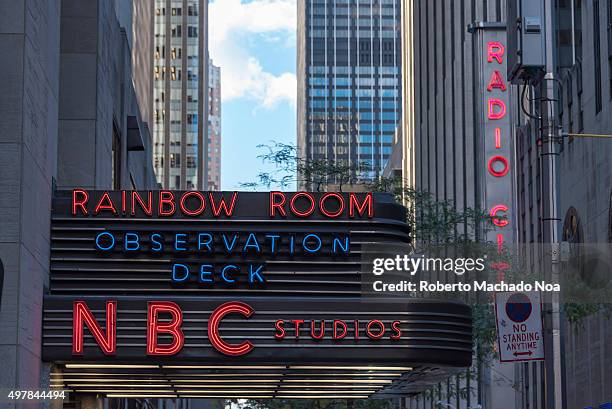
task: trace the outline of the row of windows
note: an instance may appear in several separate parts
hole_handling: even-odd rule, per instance
[[[376,5],[380,4],[382,5],[397,4],[397,0],[330,0],[311,0],[311,4],[315,6],[324,6],[330,3],[337,5],[353,4],[366,5],[366,6],[371,5]]]
[[[180,81],[182,77],[182,70],[174,66],[169,67],[165,67],[155,66],[154,69],[154,80],[165,80],[165,74],[168,70],[170,73],[170,79],[173,81]],[[187,70],[187,81],[197,81],[198,77],[197,73],[191,70]]]
[[[333,105],[336,106],[350,108],[354,108],[357,110],[370,110],[373,108],[377,110],[394,110],[399,109],[399,102],[394,99],[387,99],[380,101],[372,101],[372,99],[360,99],[355,102],[343,100],[337,100],[338,105]],[[330,116],[326,119],[333,120],[349,119],[349,116],[341,114],[337,114],[334,116]],[[317,119],[326,120],[325,115],[317,114],[308,119]],[[352,115],[353,120],[355,119],[355,115],[360,112],[357,112]]]
[[[360,154],[364,154],[368,155],[378,153],[376,154],[391,155],[392,151],[392,147],[384,146],[379,149],[375,149],[374,150],[372,146],[360,146],[358,151]]]
[[[346,155],[349,153],[348,146],[342,145],[328,147],[324,145],[320,147],[316,145],[312,147],[312,152],[317,155],[326,155],[329,148],[333,154],[340,155]],[[381,155],[387,156],[391,155],[392,151],[392,147],[380,147],[380,149],[372,148],[372,146],[360,146],[357,152],[361,155]]]
[[[366,97],[370,97],[374,96],[373,90],[369,88],[354,89],[346,88],[332,88],[331,90],[327,88],[309,88],[309,96],[314,97],[349,98],[353,96]],[[388,89],[379,89],[379,95],[382,95],[384,97],[394,97],[398,95],[398,91],[394,89]]]
[[[165,92],[160,90],[159,90],[157,86],[155,92],[154,101],[157,103],[161,102],[165,102]],[[188,90],[187,95],[187,103],[197,103],[198,99],[197,92],[192,91]],[[181,91],[172,89],[171,92],[171,101],[180,100],[181,96]]]
[[[324,17],[315,17],[310,20],[310,24],[316,26],[326,26],[329,24],[339,23],[343,23],[345,19],[351,23],[356,24],[360,26],[377,26],[380,24],[390,26],[394,26],[397,20],[393,13],[393,9],[390,8],[392,17],[388,17],[386,16],[378,18],[374,18],[369,16],[354,18],[349,18],[348,14],[345,18],[339,19],[335,19],[331,16],[326,18]]]
[[[372,97],[379,96],[385,98],[394,98],[398,97],[399,91],[395,88],[383,89],[379,88],[373,89],[369,88],[351,89],[341,89],[335,88],[331,90],[332,97],[342,98],[343,97],[348,98],[352,96],[363,97]],[[329,95],[328,89],[310,89],[310,97],[324,97]],[[312,102],[318,102],[317,100]]]
[[[378,133],[382,132],[384,133],[388,133],[391,138],[395,132],[397,124],[393,123],[381,123],[379,122],[373,123],[353,123],[353,131],[361,133],[370,133],[374,132]],[[341,132],[347,132],[349,129],[348,124],[341,123],[336,125],[336,131]],[[314,130],[311,129],[311,132],[325,132],[325,127],[323,123],[318,123]],[[333,131],[333,129],[329,131]]]
[[[171,37],[175,38],[179,38],[182,37],[182,25],[180,24],[173,24],[171,27]],[[197,38],[198,36],[198,27],[196,26],[189,25],[187,34],[188,34],[188,38]]]
[[[399,67],[390,67],[368,66],[359,66],[355,67],[343,66],[333,66],[331,67],[319,65],[311,65],[309,68],[309,74],[327,74],[330,72],[334,74],[343,74],[347,75],[353,73],[359,75],[371,75],[375,74],[386,75],[395,75],[399,74]]]
[[[374,106],[376,110],[380,108],[387,109],[396,109],[400,106],[396,101],[382,101],[382,104],[376,104],[376,100],[373,104],[372,101],[364,101],[354,102],[350,100],[345,100],[331,99],[327,101],[327,106],[333,109],[349,109],[354,108],[358,110],[370,109]],[[326,100],[311,100],[309,105],[311,109],[326,109]]]
[[[315,38],[340,37],[357,37],[362,38],[366,37],[371,38],[396,38],[399,34],[399,29],[390,29],[372,30],[368,29],[356,30],[346,30],[330,29],[329,31],[330,35],[328,35],[328,30],[324,29],[314,29],[309,31],[309,36]]]
[[[198,9],[197,5],[189,5],[188,8],[188,16],[198,16]],[[171,8],[171,15],[174,16],[181,16],[182,14],[182,8],[180,7],[175,7]],[[166,8],[164,7],[160,7],[156,8],[156,15],[159,16],[165,16],[166,14]]]
[[[392,135],[370,134],[362,134],[357,135],[357,139],[359,143],[378,144],[392,144],[394,136]],[[311,133],[311,140],[315,142],[324,143],[347,143],[349,138],[347,134],[337,134],[333,136],[333,140],[329,135],[322,133]]]
[[[327,11],[327,17],[336,16],[346,16],[347,19],[349,16],[353,17],[385,16],[395,16],[399,11],[399,9],[393,6],[389,7],[388,6],[380,8],[369,8],[360,7],[362,8],[340,7],[337,6],[330,10],[332,11]],[[320,15],[320,12],[317,12],[317,15]],[[314,15],[314,8],[313,13]]]
[[[399,10],[400,5],[398,0],[381,0],[376,2],[374,1],[363,0],[351,3],[349,0],[341,1],[335,0],[335,6],[328,9],[327,4],[329,3],[314,3],[310,10],[311,14],[319,14],[326,15],[331,9],[337,14],[349,13],[347,12],[352,8],[348,7],[338,7],[338,5],[345,4],[359,5],[358,7],[354,7],[355,11],[358,11],[360,15],[364,15],[378,12],[384,10],[392,10],[396,9]],[[389,11],[385,11],[385,13],[389,13]]]
[[[181,164],[181,155],[178,153],[170,154],[170,165],[169,163],[170,168],[180,168]],[[186,158],[186,167],[192,169],[196,168],[196,157],[189,154]],[[163,168],[164,164],[164,157],[155,155],[154,160],[154,168]]]
[[[378,84],[376,84],[376,78],[370,77],[358,77],[353,79],[356,86],[362,86],[396,86],[399,82],[397,78],[393,77],[388,77],[378,78]],[[333,86],[351,86],[353,82],[350,77],[333,77],[331,80]],[[325,77],[309,77],[309,85],[322,86],[328,86],[328,79]]]
[[[394,111],[374,111],[376,112],[368,111],[362,112],[356,112],[353,118],[351,118],[351,122],[354,123],[361,121],[370,121],[374,120],[391,121],[395,121],[399,118],[399,114]],[[322,132],[324,129],[325,119],[317,124]],[[330,122],[340,123],[344,125],[341,121],[336,119],[330,118]]]
[[[356,121],[350,124],[342,122],[337,122],[326,127],[326,122],[317,122],[308,127],[311,132],[325,133],[327,131],[334,132],[348,132],[349,130],[366,132],[370,131],[379,132],[394,132],[396,124],[394,123],[388,123],[382,124],[382,129],[379,121],[374,126],[371,119],[370,122],[361,122]],[[393,116],[391,120],[396,120]],[[366,120],[364,117],[362,120]]]

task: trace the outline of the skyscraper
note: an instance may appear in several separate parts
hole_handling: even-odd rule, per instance
[[[209,140],[208,149],[209,160],[208,167],[208,172],[209,190],[221,190],[221,71],[219,67],[215,66],[211,60],[209,60],[209,96],[208,135]]]
[[[208,117],[208,38],[207,29],[208,0],[155,0],[154,49],[154,163],[158,181],[163,187],[171,189],[191,189],[208,190],[208,179],[207,175],[208,163],[208,128],[201,119]]]
[[[372,170],[356,175],[364,179],[373,178],[383,169],[391,153],[394,133],[401,116],[401,71],[400,0],[306,0],[298,2],[298,150],[303,159],[314,160],[325,159],[335,163],[356,164],[367,163]]]

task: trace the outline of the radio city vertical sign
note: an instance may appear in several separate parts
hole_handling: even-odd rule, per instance
[[[513,241],[512,193],[513,187],[511,166],[512,156],[511,122],[509,104],[509,90],[506,77],[507,76],[506,33],[505,28],[494,26],[480,29],[481,41],[480,63],[482,83],[480,89],[482,111],[481,122],[481,144],[484,155],[484,176],[482,185],[484,202],[496,228],[489,238],[495,240],[500,248],[506,242]]]

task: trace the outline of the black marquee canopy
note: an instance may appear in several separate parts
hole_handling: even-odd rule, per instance
[[[394,202],[391,195],[366,193],[112,191],[56,191],[52,209],[50,285],[44,302],[43,358],[60,368],[52,376],[52,385],[74,391],[112,397],[343,398],[387,397],[417,393],[472,362],[472,325],[470,308],[464,304],[417,299],[409,302],[365,300],[361,293],[361,255],[364,245],[410,243],[410,234],[403,207]]]

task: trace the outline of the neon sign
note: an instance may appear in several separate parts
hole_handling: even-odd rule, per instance
[[[233,192],[231,198],[211,192],[190,191],[176,192],[166,190],[141,192],[121,190],[119,200],[113,199],[108,191],[101,192],[100,197],[91,197],[90,192],[83,189],[74,189],[72,193],[71,212],[73,216],[135,216],[140,212],[149,217],[171,217],[177,214],[188,217],[201,217],[208,211],[214,218],[225,217],[232,218],[239,200],[239,192]],[[354,193],[348,193],[348,200],[341,194],[334,192],[323,193],[318,200],[309,192],[297,192],[288,199],[288,194],[284,192],[269,192],[269,218],[285,218],[289,216],[300,218],[307,218],[315,215],[319,215],[332,219],[336,219],[348,214],[349,218],[363,217],[374,218],[374,209],[372,192],[361,196]]]
[[[54,231],[49,294],[45,296],[45,318],[54,319],[63,314],[68,327],[45,327],[45,352],[47,359],[95,361],[107,357],[113,361],[146,359],[156,361],[205,359],[220,360],[235,357],[259,359],[277,348],[285,354],[294,354],[293,347],[308,343],[322,346],[335,345],[342,354],[356,346],[378,359],[378,351],[388,346],[398,354],[410,340],[406,333],[420,330],[406,324],[406,307],[403,303],[366,309],[353,299],[359,291],[358,280],[362,243],[389,242],[390,231],[394,242],[409,242],[409,229],[405,223],[405,209],[385,196],[379,203],[374,193],[302,192],[232,192],[96,190],[75,189],[60,192],[54,197],[52,223]],[[343,294],[339,300],[333,294]]]
[[[266,263],[271,259],[281,257],[313,258],[325,254],[335,257],[347,257],[350,253],[350,235],[343,232],[322,234],[315,231],[307,231],[301,226],[294,232],[261,231],[246,229],[222,231],[218,228],[208,231],[196,228],[189,230],[182,225],[172,231],[148,229],[141,231],[124,228],[120,230],[104,230],[97,233],[93,239],[93,247],[101,257],[111,256],[120,252],[131,258],[172,255],[167,271],[171,283],[176,286],[196,284],[201,287],[244,283],[250,286],[260,286],[266,283]],[[250,205],[238,192],[227,193],[191,191],[178,192],[165,190],[157,191],[89,191],[82,189],[73,189],[69,209],[74,218],[115,218],[140,220],[144,218],[161,219],[165,218],[182,219],[202,218],[207,219],[236,219],[236,210]],[[327,192],[318,195],[308,192],[289,193],[274,191],[268,194],[268,202],[263,209],[268,211],[267,217],[272,220],[315,218],[349,220],[357,218],[374,218],[374,204],[372,192],[364,194]],[[225,256],[220,263],[219,252]]]
[[[483,66],[483,77],[486,82],[483,88],[485,102],[484,131],[485,160],[487,176],[485,186],[485,201],[494,225],[499,229],[496,235],[496,240],[500,250],[511,233],[510,221],[506,218],[510,212],[511,193],[512,187],[510,177],[510,139],[508,135],[510,128],[507,106],[508,102],[507,85],[504,76],[506,69],[504,38],[504,32],[484,31],[485,55]]]
[[[372,319],[365,321],[355,320],[349,321],[336,319],[331,322],[319,319],[294,318],[290,319],[278,319],[270,329],[270,338],[280,342],[296,342],[305,337],[315,340],[331,339],[337,342],[344,340],[353,344],[362,340],[374,341],[385,339],[394,341],[401,340],[403,336],[400,320]],[[147,305],[147,331],[146,344],[143,348],[148,356],[171,356],[180,353],[186,343],[186,336],[181,328],[183,321],[182,309],[177,303],[168,301],[150,301]],[[85,327],[89,330],[101,351],[106,355],[115,355],[117,351],[116,343],[117,301],[106,301],[106,328],[104,332],[85,302],[80,300],[73,303],[73,355],[83,355],[83,342]],[[231,314],[241,316],[246,321],[257,313],[255,309],[245,302],[230,301],[222,304],[213,311],[208,319],[207,330],[208,341],[212,347],[223,355],[232,356],[246,355],[256,347],[250,339],[239,342],[231,342],[224,338],[220,330],[222,322]],[[161,344],[158,339],[160,334],[170,335],[172,341]]]

